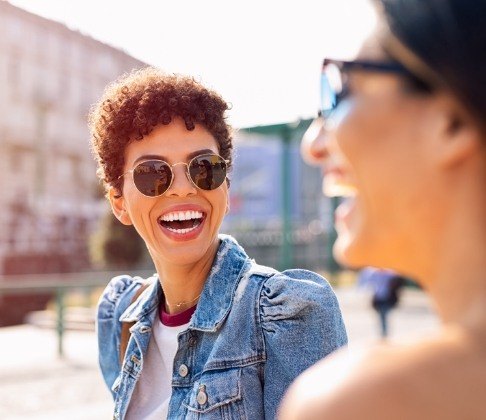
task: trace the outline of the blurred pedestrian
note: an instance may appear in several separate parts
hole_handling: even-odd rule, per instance
[[[273,418],[285,390],[295,377],[314,362],[347,342],[339,307],[332,289],[321,276],[305,270],[290,270],[282,272],[256,264],[233,238],[218,232],[229,205],[229,182],[227,175],[232,163],[232,134],[225,115],[228,105],[220,96],[189,77],[166,73],[154,68],[146,68],[125,76],[108,87],[90,114],[92,144],[113,213],[124,225],[133,225],[146,244],[157,272],[148,281],[128,275],[117,276],[110,281],[99,301],[97,321],[100,366],[106,383],[112,392],[115,403],[114,419]]]
[[[376,0],[379,14],[377,31],[364,43],[355,59],[350,61],[327,59],[323,63],[322,84],[322,118],[317,119],[304,138],[303,153],[323,167],[325,191],[343,193],[348,196],[335,212],[337,235],[333,253],[341,263],[354,268],[367,266],[386,267],[415,279],[429,292],[444,324],[437,335],[408,346],[380,345],[361,354],[340,353],[320,363],[301,376],[292,387],[282,408],[282,420],[300,419],[486,419],[486,248],[486,29],[486,0]]]
[[[389,334],[389,325],[388,320],[389,312],[397,306],[399,302],[399,292],[405,281],[399,274],[391,270],[381,269],[372,267],[368,267],[360,271],[358,281],[358,285],[368,287],[371,291],[371,306],[376,312],[378,316],[380,328],[380,334],[382,338],[387,338]]]

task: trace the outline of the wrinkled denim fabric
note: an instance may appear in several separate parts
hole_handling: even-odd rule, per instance
[[[333,290],[324,278],[312,272],[298,269],[281,272],[257,264],[251,260],[233,238],[227,235],[220,235],[220,246],[196,309],[187,330],[178,335],[179,346],[174,361],[172,379],[172,393],[169,406],[168,419],[273,419],[285,391],[297,375],[325,356],[347,343],[347,337],[340,309]],[[114,400],[114,418],[123,420],[138,378],[141,374],[154,320],[157,315],[162,289],[157,275],[153,275],[153,282],[134,303],[129,303],[143,279],[123,275],[112,279],[101,296],[98,307],[97,324],[100,366],[105,382],[111,390]],[[123,322],[135,322],[131,329],[131,335],[122,366],[119,361],[121,326]]]

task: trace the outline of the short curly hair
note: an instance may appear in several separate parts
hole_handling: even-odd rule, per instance
[[[228,168],[231,168],[233,147],[232,142],[233,129],[226,121],[225,112],[230,108],[218,93],[205,87],[192,77],[176,74],[169,74],[155,67],[146,67],[127,74],[107,86],[100,100],[91,108],[88,120],[91,137],[91,147],[98,164],[98,175],[102,181],[106,192],[113,186],[121,195],[123,183],[124,154],[127,145],[133,141],[141,140],[152,132],[157,125],[169,125],[174,117],[180,117],[185,123],[187,130],[193,130],[196,124],[203,126],[215,139],[218,144],[219,154],[228,161]]]

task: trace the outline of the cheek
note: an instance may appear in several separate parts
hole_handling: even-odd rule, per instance
[[[400,241],[402,237],[406,237],[414,227],[409,225],[410,215],[426,202],[423,187],[427,182],[424,154],[421,150],[426,139],[420,135],[412,113],[382,112],[373,116],[368,113],[352,115],[339,127],[336,134],[338,145],[347,160],[354,179],[359,197],[351,230],[360,239],[359,246],[360,250],[365,238],[368,248],[373,243],[379,248],[387,249],[388,240]]]
[[[376,177],[380,178],[380,184],[384,188],[388,188],[405,177],[410,175],[410,171],[416,163],[414,157],[418,152],[415,147],[419,144],[418,139],[416,119],[413,113],[398,104],[389,101],[387,103],[370,106],[364,103],[355,106],[341,119],[336,127],[336,142],[339,150],[348,162],[357,178],[358,184],[370,182]]]
[[[150,198],[142,196],[139,192],[131,188],[125,188],[124,193],[127,211],[130,217],[132,222],[138,230],[149,221],[145,220],[149,217],[151,209],[154,204],[154,200]]]
[[[359,113],[351,111],[341,118],[335,128],[334,136],[335,140],[335,149],[334,153],[344,162],[350,167],[352,172],[362,164],[363,160],[368,159],[367,154],[372,152],[373,137],[369,121],[359,115]]]
[[[225,218],[224,217],[229,211],[229,192],[227,186],[223,186],[224,190],[222,192],[220,199],[220,208],[221,218]]]
[[[218,228],[227,212],[229,207],[229,192],[227,186],[223,185],[218,189],[214,191],[207,193],[206,198],[211,204],[212,209],[211,213],[212,219],[212,224],[217,225],[216,228]]]

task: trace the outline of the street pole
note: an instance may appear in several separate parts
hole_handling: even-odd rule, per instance
[[[291,208],[292,204],[291,199],[291,183],[292,179],[291,160],[291,131],[287,125],[285,125],[282,130],[282,143],[281,186],[281,192],[282,208],[281,212],[282,216],[282,240],[280,262],[280,269],[284,270],[292,266],[292,256],[293,248],[291,218]]]
[[[56,329],[58,340],[58,357],[62,359],[64,356],[63,337],[64,339],[64,308],[65,310],[64,301],[64,291],[60,287],[56,291],[56,302],[57,318]]]

